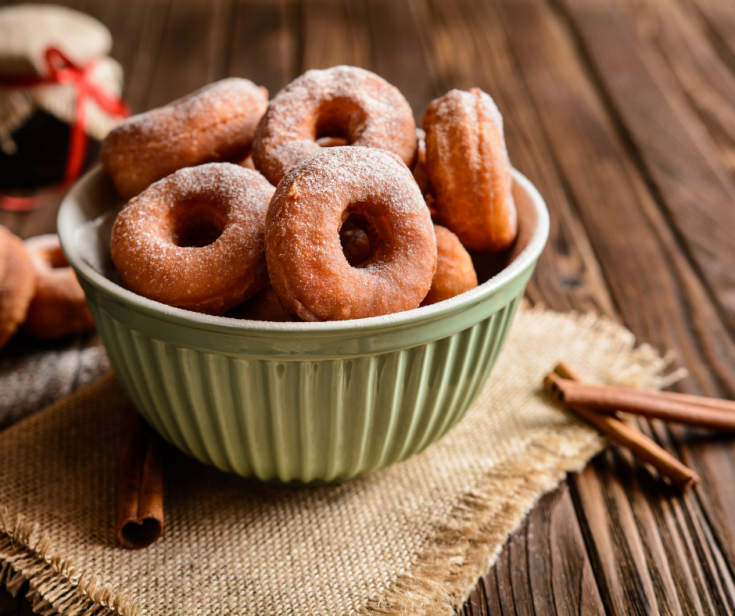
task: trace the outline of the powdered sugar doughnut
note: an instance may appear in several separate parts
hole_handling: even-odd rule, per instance
[[[294,167],[278,186],[268,210],[265,241],[268,269],[272,285],[286,311],[308,321],[347,320],[387,314],[416,308],[428,292],[436,266],[436,242],[430,216],[410,171],[395,154],[372,148],[336,147],[327,149]],[[340,228],[348,216],[368,233],[371,252],[370,258],[357,269],[348,264],[340,243]]]
[[[502,118],[492,98],[477,88],[466,91],[453,90],[430,104],[424,116],[423,127],[426,133],[426,165],[439,221],[455,233],[467,249],[479,251],[502,251],[511,245],[517,234],[517,215],[512,193],[511,168],[504,140]]]
[[[25,318],[35,289],[35,272],[29,256],[22,241],[5,227],[0,225],[0,349],[4,346]]]
[[[256,166],[275,186],[295,164],[319,152],[322,146],[317,141],[323,138],[326,146],[335,145],[335,138],[346,140],[347,145],[373,147],[395,152],[407,165],[412,166],[416,150],[415,124],[410,106],[398,89],[371,72],[356,67],[339,66],[328,69],[308,71],[279,92],[271,102],[258,127],[253,146],[253,158]]]
[[[476,273],[470,256],[464,248],[456,235],[444,227],[436,224],[434,228],[437,244],[437,266],[429,292],[421,303],[422,307],[454,297],[471,289],[477,287],[478,283]]]
[[[256,127],[268,104],[268,91],[246,79],[230,78],[206,86],[185,97],[160,108],[130,118],[112,131],[103,142],[100,156],[104,169],[111,177],[121,198],[130,199],[155,182],[179,169],[216,161],[237,162],[244,160],[249,153]]]
[[[163,303],[207,314],[220,315],[253,295],[267,284],[267,273],[263,248],[263,240],[266,211],[274,189],[259,173],[229,163],[212,163],[180,170],[152,185],[127,205],[118,216],[113,227],[111,242],[111,255],[123,284],[133,292]]]
[[[36,274],[35,292],[21,330],[38,338],[53,339],[77,334],[94,329],[94,323],[82,289],[73,270],[66,261],[56,234],[33,237],[25,241],[25,246],[31,258]]]

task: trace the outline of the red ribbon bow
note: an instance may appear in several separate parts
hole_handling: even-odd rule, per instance
[[[110,94],[89,79],[95,64],[95,60],[83,65],[76,64],[58,48],[52,46],[45,49],[44,58],[47,75],[43,77],[5,77],[0,74],[0,87],[17,87],[22,88],[54,84],[70,84],[76,87],[75,117],[70,130],[70,138],[66,169],[59,189],[67,188],[81,173],[86,155],[87,145],[86,129],[87,121],[86,101],[91,98],[105,111],[111,115],[123,118],[130,116],[129,106],[120,98]],[[23,211],[38,208],[43,203],[36,197],[13,197],[0,194],[0,208],[13,211]]]

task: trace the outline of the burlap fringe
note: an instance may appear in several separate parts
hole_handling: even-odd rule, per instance
[[[65,616],[140,616],[141,612],[128,598],[85,570],[80,571],[74,566],[73,559],[53,552],[48,536],[38,536],[38,524],[26,521],[22,515],[11,516],[6,507],[0,507],[0,587],[4,586],[15,597],[28,582],[26,598],[30,601],[34,612],[43,616],[55,616],[61,614]]]
[[[573,456],[565,456],[560,469],[561,448],[555,446],[564,443],[563,435],[553,430],[539,442],[532,442],[524,459],[494,468],[491,476],[482,481],[455,506],[446,522],[429,531],[425,546],[410,566],[379,599],[372,599],[358,614],[366,616],[379,614],[386,616],[455,614],[461,609],[477,580],[492,567],[510,533],[517,528],[542,495],[556,488],[568,472],[581,471],[590,459],[609,444],[607,440],[591,431],[589,443]],[[635,348],[635,336],[610,319],[593,314],[572,312],[565,315],[573,322],[587,331],[607,334],[617,342],[612,349],[606,380],[615,384],[658,390],[683,378],[688,373],[682,368],[663,376],[675,357],[672,352],[662,358],[648,343]],[[501,510],[490,514],[492,495],[499,493],[509,494]],[[541,305],[530,307],[526,303],[521,309],[539,314],[547,313],[547,309]]]
[[[371,599],[358,615],[421,615],[452,614],[462,606],[476,580],[493,565],[507,537],[520,523],[541,496],[556,487],[567,473],[581,470],[589,459],[605,447],[606,441],[591,430],[589,443],[573,456],[563,457],[563,466],[559,467],[563,437],[559,431],[553,431],[540,442],[533,442],[523,460],[497,467],[454,507],[448,521],[428,531],[424,549],[418,553],[408,571],[403,572],[381,598]],[[18,514],[12,521],[6,508],[0,506],[0,586],[4,586],[15,596],[27,581],[29,585],[27,596],[35,612],[45,616],[141,616],[141,610],[123,593],[115,590],[87,571],[79,571],[66,555],[53,553],[48,537],[37,538],[38,525],[26,521]],[[607,334],[617,342],[611,350],[607,379],[610,383],[657,389],[669,385],[687,374],[682,368],[662,377],[673,358],[671,353],[662,358],[651,346],[645,344],[635,348],[635,337],[610,319],[592,314],[569,313],[566,317],[587,331]],[[501,491],[509,496],[501,510],[490,515],[490,495]],[[548,311],[541,305],[530,308],[526,305],[523,309],[540,315]]]

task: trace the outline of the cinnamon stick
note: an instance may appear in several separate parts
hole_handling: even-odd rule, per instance
[[[116,534],[118,542],[124,547],[130,549],[139,549],[147,547],[156,541],[162,535],[164,522],[162,465],[158,437],[142,419],[132,404],[125,419],[116,480]]]
[[[687,467],[642,433],[635,428],[612,416],[597,413],[581,405],[574,405],[569,408],[608,437],[627,448],[640,460],[649,464],[657,469],[662,476],[668,477],[672,484],[679,488],[684,490],[700,480],[694,471]],[[555,367],[554,372],[548,375],[544,382],[545,387],[549,390],[555,377],[578,382],[582,382],[581,378],[566,362],[562,362]]]
[[[606,386],[579,383],[553,375],[550,392],[557,402],[566,406],[580,405],[602,412],[612,413],[622,411],[651,418],[656,418],[668,421],[724,430],[735,430],[735,405],[729,401],[693,396],[678,395],[667,392],[655,392],[622,387]]]

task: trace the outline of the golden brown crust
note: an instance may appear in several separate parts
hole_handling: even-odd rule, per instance
[[[279,185],[269,207],[266,225],[266,255],[271,282],[285,310],[307,321],[348,320],[388,314],[416,308],[427,293],[436,267],[436,242],[429,214],[409,170],[395,154],[372,148],[337,147],[327,149],[294,167]],[[345,258],[340,241],[340,227],[350,215],[360,219],[360,227],[368,232],[372,256],[359,268],[352,268]]]
[[[470,256],[462,245],[457,236],[443,226],[434,225],[437,243],[437,268],[433,278],[431,288],[420,305],[425,306],[449,299],[476,287],[478,283],[477,276]]]
[[[426,165],[439,221],[455,233],[467,249],[485,252],[506,250],[513,242],[517,232],[517,216],[512,194],[512,177],[503,134],[502,118],[491,97],[474,87],[468,92],[453,90],[430,104],[424,117],[423,126],[426,133]]]
[[[51,234],[31,238],[25,241],[26,249],[31,258],[36,275],[35,291],[25,321],[21,327],[24,332],[36,337],[46,339],[54,339],[78,334],[94,329],[94,322],[86,302],[84,293],[73,270],[64,257],[57,234]]]
[[[267,106],[268,100],[267,90],[245,79],[231,78],[216,82],[168,105],[130,118],[111,132],[103,143],[100,156],[104,169],[111,177],[121,198],[129,199],[138,194],[154,182],[180,169],[210,162],[237,162],[245,159],[250,150],[257,125]]]
[[[276,294],[271,285],[268,285],[258,293],[247,301],[232,309],[225,315],[231,318],[269,322],[290,322],[294,320],[282,307]]]
[[[22,241],[5,227],[0,225],[0,273],[0,349],[4,346],[25,318],[35,289],[35,272],[29,256]]]
[[[322,147],[334,146],[344,139],[350,145],[378,148],[394,152],[409,166],[413,164],[417,145],[413,113],[405,98],[396,88],[375,74],[360,68],[338,65],[329,69],[308,71],[279,92],[270,103],[258,127],[253,146],[253,158],[256,166],[272,184],[276,185],[295,164],[319,152]]]
[[[268,283],[263,244],[266,211],[274,188],[258,173],[230,163],[211,163],[181,170],[152,185],[127,205],[118,216],[113,228],[111,242],[111,256],[124,285],[135,293],[165,304],[207,314],[220,315],[251,297]]]

